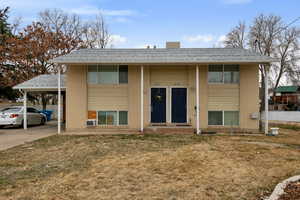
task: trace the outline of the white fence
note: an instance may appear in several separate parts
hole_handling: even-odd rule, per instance
[[[300,122],[300,111],[269,111],[269,120],[274,121],[293,122]],[[262,118],[263,120],[265,115],[265,113],[264,115],[264,111],[261,116]]]

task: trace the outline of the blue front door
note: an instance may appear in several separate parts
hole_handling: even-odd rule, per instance
[[[172,123],[186,123],[187,121],[187,89],[185,88],[172,88],[172,97],[171,101],[172,105],[171,113],[172,117]]]
[[[165,123],[166,121],[166,88],[151,88],[151,122],[154,123]]]

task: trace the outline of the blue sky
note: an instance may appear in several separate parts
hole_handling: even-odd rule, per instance
[[[165,41],[180,41],[183,47],[206,47],[219,46],[226,33],[241,20],[249,24],[259,13],[280,15],[287,23],[300,16],[300,0],[1,0],[1,7],[6,6],[11,6],[11,20],[15,17],[22,16],[24,24],[28,24],[37,18],[37,13],[47,8],[59,8],[71,13],[77,13],[84,19],[90,19],[101,10],[109,25],[110,31],[113,35],[114,41],[114,47],[132,47],[130,48],[143,47],[146,45],[156,45],[159,47],[165,47]],[[300,26],[299,20],[295,25]]]

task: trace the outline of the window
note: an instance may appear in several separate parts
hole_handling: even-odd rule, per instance
[[[119,65],[121,66],[115,65],[89,65],[88,68],[88,83],[93,84],[124,84],[128,83],[128,66],[126,65]]]
[[[208,125],[223,125],[223,112],[221,111],[208,111]]]
[[[222,125],[229,126],[238,126],[239,124],[239,111],[208,111],[208,125],[213,125],[224,126]]]
[[[208,80],[209,83],[239,83],[239,65],[209,65]]]
[[[238,83],[239,81],[239,66],[237,65],[225,65],[224,68],[224,83]]]
[[[227,126],[238,126],[239,124],[239,112],[237,111],[224,111],[224,125]]]
[[[210,65],[209,68],[208,79],[210,83],[222,83],[223,81],[223,65]]]
[[[97,65],[92,65],[94,66],[88,66],[88,82],[92,84],[97,84],[97,71],[98,73]]]
[[[36,109],[32,108],[27,108],[27,112],[32,113],[39,113]]]
[[[120,65],[119,68],[119,82],[120,84],[127,83],[128,83],[128,66],[126,65]]]
[[[126,111],[98,111],[98,125],[127,125],[128,123],[128,112]]]
[[[128,123],[128,112],[126,111],[119,111],[119,125],[127,125]]]

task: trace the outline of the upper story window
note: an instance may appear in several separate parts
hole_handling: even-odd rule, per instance
[[[127,84],[128,82],[128,66],[126,65],[89,65],[88,68],[88,83],[91,84]]]
[[[209,65],[208,80],[209,83],[239,83],[239,65],[225,65],[221,64],[219,65]]]

